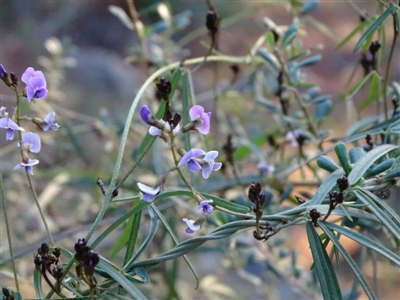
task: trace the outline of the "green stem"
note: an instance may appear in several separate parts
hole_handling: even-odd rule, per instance
[[[391,47],[388,60],[387,63],[385,73],[383,90],[384,102],[384,108],[385,120],[388,120],[388,115],[387,94],[387,85],[389,77],[390,72],[390,68],[392,61],[393,55],[399,32],[397,30],[397,14],[393,14],[393,23],[394,33]]]
[[[10,254],[13,271],[14,279],[17,292],[18,290],[19,292],[19,286],[15,264],[14,257],[12,242],[11,236],[11,232],[9,224],[7,211],[6,202],[4,191],[3,180],[1,172],[0,175],[0,194],[2,205],[2,206],[6,228],[7,236],[9,247]]]
[[[28,183],[29,189],[31,190],[34,200],[39,212],[47,234],[52,245],[54,247],[55,245],[50,231],[46,220],[40,205],[39,200],[35,191],[32,180],[29,173],[26,172]],[[19,127],[20,125],[21,118],[20,115],[20,98],[18,94],[18,89],[15,89],[16,99],[16,122]],[[22,146],[22,135],[21,131],[17,131],[18,133],[18,137],[20,145]]]

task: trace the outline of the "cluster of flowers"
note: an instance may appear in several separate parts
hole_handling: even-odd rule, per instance
[[[179,122],[168,122],[154,117],[148,107],[145,105],[140,108],[140,116],[144,122],[151,126],[149,129],[149,135],[158,136],[165,139],[165,135],[170,135],[174,136],[182,132],[186,132],[192,130],[196,130],[205,135],[209,133],[210,129],[210,124],[211,112],[206,113],[201,105],[194,105],[189,111],[191,121],[183,127],[179,126],[180,117],[179,112],[177,118],[173,118]],[[218,155],[218,151],[211,151],[207,152],[201,149],[194,148],[186,152],[182,149],[177,150],[182,156],[177,166],[179,168],[187,165],[190,171],[195,172],[202,171],[203,178],[206,179],[210,176],[211,171],[217,171],[222,167],[222,163],[214,162]],[[139,182],[137,185],[143,194],[143,200],[147,202],[152,202],[161,191],[162,186],[160,183],[153,188]],[[204,217],[196,221],[184,218],[183,220],[187,225],[186,232],[190,234],[199,229],[204,221]],[[201,209],[205,216],[210,215],[213,211],[213,207],[210,203],[214,201],[210,199],[203,199],[196,208],[199,212]]]
[[[44,99],[47,95],[48,91],[46,87],[46,81],[42,71],[35,71],[32,67],[28,67],[22,76],[21,79],[26,85],[22,95],[26,97],[29,103],[35,99]],[[39,163],[39,160],[30,158],[29,153],[38,153],[41,148],[41,141],[38,134],[31,132],[23,133],[21,139],[18,145],[21,149],[21,155],[22,159],[21,163],[17,164],[14,169],[25,168],[26,172],[33,175],[33,166]],[[6,129],[6,140],[14,140],[14,131],[25,131],[24,128],[17,124],[21,120],[13,121],[16,118],[15,113],[10,117],[8,112],[6,112],[6,107],[0,107],[0,128]],[[55,112],[51,112],[42,119],[37,117],[29,118],[25,117],[22,119],[27,119],[34,123],[43,131],[54,130],[54,131],[58,130],[59,126],[55,121]],[[4,82],[5,84],[13,89],[18,93],[18,78],[12,73],[8,74],[1,63],[0,65],[0,77]]]

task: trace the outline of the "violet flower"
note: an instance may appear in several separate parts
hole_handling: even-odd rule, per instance
[[[41,128],[45,131],[51,130],[56,131],[60,128],[59,124],[55,122],[55,117],[54,119],[55,113],[56,112],[51,112],[45,116],[44,120],[45,124],[41,125]]]
[[[207,153],[204,150],[196,148],[194,148],[189,151],[183,156],[178,164],[178,167],[180,167],[186,163],[188,164],[189,170],[193,172],[197,172],[202,169],[201,165],[195,160],[194,159]]]
[[[180,167],[186,163],[187,163],[190,171],[195,172],[202,170],[202,175],[204,179],[207,179],[212,171],[217,171],[222,167],[222,163],[217,163],[213,160],[218,156],[218,151],[210,151],[206,153],[203,149],[194,148],[189,151],[183,156],[177,166]],[[195,159],[200,156],[205,155],[203,159]]]
[[[27,68],[23,75],[22,74],[21,80],[27,85],[26,90],[28,102],[32,102],[30,101],[34,98],[37,98],[44,99],[49,91],[46,88],[46,81],[44,76],[42,72],[40,71],[35,71],[32,67],[28,67],[30,68]]]
[[[195,105],[189,110],[189,114],[192,122],[196,122],[195,128],[201,133],[205,135],[209,133],[210,128],[210,124],[211,112],[205,113],[203,107],[199,105]]]
[[[210,199],[211,200],[205,200],[201,201],[197,207],[196,211],[202,210],[205,215],[210,215],[213,211],[213,206],[212,206],[208,203],[212,203],[214,201]]]
[[[197,224],[196,225],[196,221],[187,219],[188,218],[183,218],[183,220],[187,225],[187,227],[185,231],[186,233],[191,234],[195,232],[196,230],[200,229],[201,226]]]
[[[14,167],[14,170],[22,168],[25,168],[25,171],[30,174],[33,175],[33,166],[39,163],[39,160],[35,159],[30,159],[29,154],[30,153],[37,153],[39,152],[41,148],[41,144],[40,137],[35,133],[29,132],[22,135],[22,145],[18,142],[18,146],[22,148],[21,150],[22,156],[22,162],[18,164]]]
[[[203,159],[206,163],[205,165],[202,165],[202,175],[204,179],[207,179],[212,171],[216,171],[220,169],[222,167],[222,163],[217,163],[214,161],[215,159],[218,155],[218,151],[208,151]]]
[[[142,191],[143,195],[143,197],[142,199],[146,202],[152,202],[155,198],[160,192],[161,187],[159,186],[158,186],[154,188],[148,186],[139,182],[137,184],[138,188]]]
[[[6,140],[13,140],[14,138],[14,131],[16,130],[25,131],[22,127],[18,126],[12,119],[8,117],[8,115],[2,107],[2,114],[6,117],[1,118],[0,121],[0,128],[6,129]]]
[[[3,74],[7,72],[6,71],[3,66],[4,65],[0,64],[0,77],[3,77]]]
[[[267,163],[263,161],[259,163],[258,162],[257,167],[261,172],[264,176],[266,176],[271,173],[275,171],[275,167],[274,166]]]
[[[295,130],[288,131],[286,135],[286,139],[289,141],[290,141],[292,147],[298,147],[298,143],[297,139],[299,138],[300,134],[298,130],[297,129],[293,129]]]

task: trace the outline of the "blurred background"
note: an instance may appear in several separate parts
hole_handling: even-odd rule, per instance
[[[159,8],[160,1],[134,1],[142,22],[146,25],[148,54],[152,64],[141,63],[140,48],[136,34],[126,27],[110,10],[110,5],[118,6],[128,13],[126,1],[0,1],[0,64],[20,77],[29,65],[45,72],[49,88],[48,98],[33,105],[23,104],[23,111],[42,116],[53,109],[62,127],[57,133],[44,133],[42,150],[38,157],[41,162],[34,177],[36,189],[54,234],[69,232],[69,237],[59,241],[60,245],[72,250],[74,241],[84,236],[100,207],[102,196],[95,183],[97,176],[108,180],[111,176],[125,118],[136,93],[149,76],[149,72],[164,64],[205,55],[210,41],[204,25],[208,6],[202,1],[170,1],[164,5],[173,17],[175,28],[168,29]],[[249,233],[238,233],[234,241],[209,242],[190,255],[202,281],[199,290],[194,291],[195,281],[183,260],[179,259],[179,273],[176,287],[182,299],[216,299],[217,295],[226,299],[310,299],[306,282],[311,279],[300,270],[309,270],[311,259],[307,238],[303,227],[288,230],[267,243],[256,242]],[[343,111],[344,102],[339,100],[342,92],[349,87],[349,79],[355,66],[361,59],[361,52],[351,53],[358,37],[336,52],[334,47],[360,23],[360,14],[375,15],[377,4],[373,1],[359,1],[354,4],[344,1],[320,1],[319,6],[310,15],[311,21],[306,25],[307,33],[301,33],[302,43],[322,55],[323,60],[307,70],[308,81],[317,83],[324,94],[329,94],[338,101],[333,113],[323,125],[339,137],[352,121]],[[34,266],[30,259],[45,234],[35,206],[31,199],[23,172],[12,171],[20,153],[15,153],[15,142],[6,141],[1,131],[0,167],[4,178],[14,237],[14,246],[17,251],[33,245],[28,252],[19,252],[17,265],[25,290],[22,295],[27,298],[35,296],[30,280]],[[269,17],[279,26],[290,26],[291,18],[285,1],[213,1],[222,21],[218,39],[218,51],[224,54],[243,56],[265,31],[264,18]],[[213,64],[206,64],[193,75],[194,89],[200,103],[210,106],[213,98]],[[384,263],[378,265],[381,299],[396,299],[400,293],[398,272]],[[161,298],[168,293],[168,287],[162,272],[150,272],[151,284],[143,287],[145,291],[157,286],[156,295]],[[0,84],[0,105],[13,110],[15,99],[10,89]],[[233,76],[229,64],[217,64],[220,80],[216,85],[223,88]],[[133,133],[127,149],[132,152],[146,131],[145,127],[138,124]],[[234,99],[227,111],[238,115],[240,121],[250,126],[249,114],[240,115],[241,103]],[[0,281],[3,286],[12,285],[10,263],[1,265]],[[279,261],[279,271],[272,260],[282,255],[274,250],[274,245],[284,241],[289,256]],[[352,278],[345,263],[339,265],[343,287],[351,288]],[[158,172],[156,165],[147,170],[145,165],[143,173],[131,182],[143,178],[153,180]],[[292,257],[296,257],[299,275],[288,278],[283,275],[282,270],[292,269]],[[123,204],[112,208],[104,226],[127,209]],[[1,236],[0,259],[8,258],[5,230],[2,226]],[[400,77],[399,52],[393,60],[391,82]],[[106,257],[117,237],[96,250]],[[388,46],[393,34],[390,22],[386,22]],[[357,245],[348,243],[349,252],[361,255]],[[371,108],[362,112],[361,117],[371,116],[376,112]],[[363,77],[363,69],[359,67],[353,84]],[[162,251],[154,246],[146,255],[153,256]],[[264,120],[263,126],[276,126],[273,121]],[[176,266],[170,262],[162,268],[167,270]],[[124,192],[132,194],[135,188],[126,187]],[[366,266],[367,279],[372,270],[372,266]],[[252,110],[260,119],[264,114]],[[218,253],[214,250],[218,245],[223,245]],[[183,224],[178,224],[177,231],[182,231]],[[240,69],[239,76],[245,73],[246,69]],[[175,223],[173,216],[168,216],[170,222]],[[317,28],[321,21],[326,27]],[[361,97],[354,102],[363,103]],[[188,238],[182,234],[181,240]]]

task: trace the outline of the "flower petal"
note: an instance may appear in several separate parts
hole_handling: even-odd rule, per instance
[[[196,222],[193,220],[188,220],[187,218],[183,218],[183,221],[187,224],[188,228],[193,232],[190,233],[192,233],[197,230],[200,229],[200,225],[195,225],[194,223]]]
[[[214,165],[212,171],[217,171],[221,169],[222,165],[222,163],[214,163]]]
[[[29,80],[34,76],[35,72],[33,68],[32,67],[28,67],[24,73],[23,74],[21,78],[22,81],[27,85],[28,85]]]
[[[138,181],[137,185],[139,189],[143,192],[147,194],[156,195],[160,190],[160,186],[158,186],[154,188],[148,186],[139,182]]]
[[[6,140],[13,140],[14,138],[14,130],[10,128],[9,127],[6,131]]]
[[[149,125],[150,125],[154,124],[150,121],[152,115],[150,109],[145,105],[143,105],[140,109],[139,113],[143,121]]]
[[[155,199],[155,195],[148,194],[144,194],[142,200],[146,202],[150,202],[149,203],[153,201]]]
[[[197,172],[201,170],[202,169],[201,165],[197,162],[194,160],[192,159],[188,161],[188,166],[189,170],[193,172]]]
[[[189,111],[189,115],[190,115],[192,121],[196,119],[201,116],[202,113],[204,113],[204,108],[202,106],[198,105],[194,105]]]
[[[190,150],[183,156],[182,157],[178,165],[178,167],[179,167],[188,162],[189,162],[189,160],[193,158],[198,157],[205,154],[205,151],[201,149],[197,148],[193,148]]]
[[[204,179],[208,179],[209,176],[212,170],[214,163],[211,165],[203,166],[202,169],[202,175]]]
[[[196,128],[199,132],[205,135],[209,133],[210,127],[210,118],[206,115],[208,114],[202,114],[201,121],[202,121],[200,125],[197,127]]]
[[[205,161],[210,162],[210,161],[214,161],[215,159],[218,155],[219,154],[218,151],[213,150],[208,152],[207,152],[204,158]]]
[[[148,131],[150,135],[155,136],[160,136],[162,132],[162,130],[156,127],[152,126],[151,126]]]
[[[41,143],[39,135],[35,133],[29,132],[22,135],[22,143],[25,145],[29,145],[29,148],[30,152],[37,153],[40,151],[41,147]]]
[[[35,93],[35,98],[42,99],[43,99],[47,96],[48,90],[45,88],[42,88],[38,89]]]

